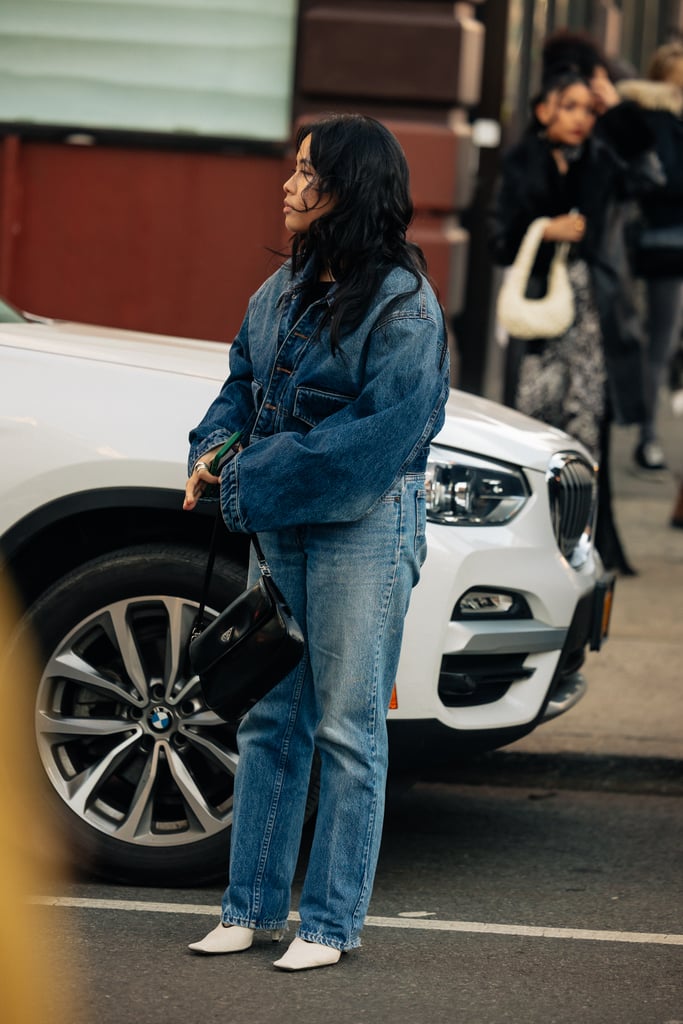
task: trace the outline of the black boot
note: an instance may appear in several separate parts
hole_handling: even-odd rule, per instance
[[[600,437],[600,468],[598,482],[598,510],[596,528],[596,547],[606,569],[611,569],[625,576],[634,576],[638,573],[628,561],[620,540],[613,513],[610,471],[610,421],[606,417],[601,426]]]

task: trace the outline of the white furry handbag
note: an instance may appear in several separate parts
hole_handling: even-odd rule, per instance
[[[562,336],[574,322],[575,313],[573,291],[568,277],[567,264],[568,243],[560,243],[557,247],[550,267],[546,295],[536,299],[525,297],[530,275],[543,234],[550,218],[542,217],[533,221],[527,229],[514,261],[508,270],[498,295],[496,311],[498,321],[512,337],[523,339],[544,338],[554,338]]]

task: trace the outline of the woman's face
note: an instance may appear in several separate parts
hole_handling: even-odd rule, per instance
[[[583,142],[592,132],[596,119],[593,96],[590,90],[586,85],[577,82],[560,91],[551,92],[536,108],[537,117],[546,128],[546,135],[551,142],[560,145],[576,146]]]
[[[328,194],[321,194],[316,187],[317,176],[310,159],[310,134],[303,139],[297,155],[295,170],[283,186],[285,195],[284,204],[285,225],[291,233],[305,234],[312,223],[324,213],[328,212],[334,204],[333,197]]]

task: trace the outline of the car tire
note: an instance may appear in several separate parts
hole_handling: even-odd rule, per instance
[[[95,874],[119,881],[161,885],[207,882],[226,870],[232,814],[233,780],[237,761],[236,726],[223,722],[204,705],[196,676],[192,675],[187,655],[188,640],[202,590],[207,552],[159,543],[118,550],[82,565],[46,591],[27,612],[27,623],[37,639],[40,655],[35,694],[35,741],[46,779],[45,795],[66,836],[74,862]],[[208,608],[221,609],[244,588],[245,567],[218,556],[212,578]]]

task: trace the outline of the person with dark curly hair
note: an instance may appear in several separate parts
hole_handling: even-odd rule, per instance
[[[562,31],[545,43],[542,86],[532,102],[532,116],[523,137],[506,152],[491,217],[491,247],[495,261],[504,266],[511,264],[529,225],[538,217],[550,217],[534,267],[528,291],[529,298],[543,296],[556,243],[570,244],[568,265],[575,298],[576,320],[562,338],[549,337],[524,344],[511,338],[515,383],[507,399],[523,411],[575,435],[589,448],[600,466],[596,545],[606,566],[628,575],[634,572],[624,552],[613,515],[609,463],[610,422],[639,423],[644,418],[642,338],[637,310],[630,301],[625,284],[625,250],[619,205],[622,199],[653,187],[664,178],[652,148],[655,139],[635,104],[622,103],[598,51],[584,37]]]
[[[320,761],[320,791],[315,829],[298,909],[300,922],[295,939],[274,966],[290,971],[327,966],[358,945],[373,886],[381,836],[388,752],[386,717],[396,675],[405,616],[426,552],[425,472],[430,440],[442,425],[449,386],[447,337],[442,310],[427,277],[424,256],[405,236],[412,214],[407,163],[397,140],[378,120],[358,115],[331,115],[299,129],[295,169],[284,185],[283,219],[292,236],[291,257],[254,295],[230,352],[230,375],[200,424],[192,430],[185,507],[192,510],[208,485],[220,487],[220,507],[228,529],[257,534],[273,574],[307,639],[303,662],[245,715],[239,728],[229,879],[218,926],[189,948],[204,954],[233,953],[250,947],[257,928],[278,935],[287,924],[314,754]],[[208,469],[216,450],[237,430],[243,446],[215,477]],[[259,571],[252,558],[251,580]]]

